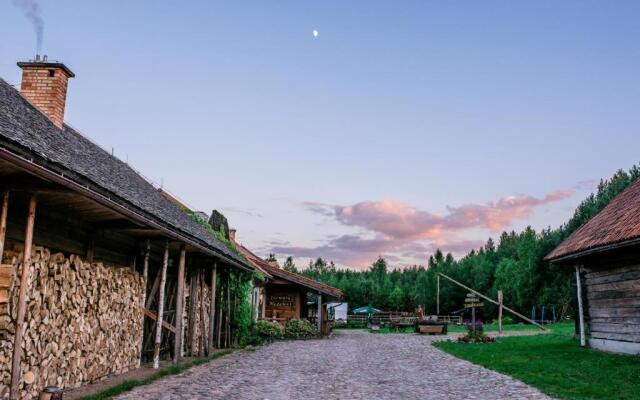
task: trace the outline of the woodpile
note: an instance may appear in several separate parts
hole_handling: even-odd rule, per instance
[[[188,347],[188,354],[192,356],[202,356],[211,350],[207,348],[210,325],[211,289],[205,282],[205,269],[194,270],[194,275],[187,287],[187,293],[190,293],[187,302],[187,318],[191,318],[191,320],[185,320],[187,341]]]
[[[140,305],[144,295],[144,282],[141,276],[127,268],[105,266],[100,263],[89,263],[74,255],[67,257],[61,253],[51,254],[48,249],[34,246],[32,263],[30,270],[23,349],[20,399],[36,399],[40,390],[50,384],[64,388],[77,387],[84,383],[92,382],[112,374],[122,373],[138,365],[142,336],[143,311]],[[19,265],[23,254],[15,250],[4,250],[4,260],[12,266],[12,277],[8,292],[8,303],[0,305],[0,398],[8,397],[11,359],[20,279]]]

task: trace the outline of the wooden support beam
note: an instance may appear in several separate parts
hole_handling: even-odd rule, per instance
[[[158,318],[157,322],[163,322],[164,304],[166,278],[169,256],[169,242],[167,239],[165,246],[162,269],[160,273],[161,275],[159,287],[158,314]],[[153,369],[159,369],[160,349],[162,334],[162,323],[156,323],[156,334],[154,346]]]
[[[580,345],[585,348],[586,345],[586,339],[584,319],[584,312],[582,294],[580,271],[580,266],[576,264],[575,271],[577,292],[578,308],[579,319],[580,339]]]
[[[497,294],[498,296],[498,301],[499,305],[498,312],[498,324],[499,334],[501,337],[503,332],[502,328],[502,324],[503,306],[503,294],[502,290],[498,290]]]
[[[211,273],[211,280],[212,284],[211,288],[210,309],[210,314],[208,342],[208,355],[213,354],[214,344],[215,317],[216,315],[216,293],[217,267],[217,263],[214,262]]]
[[[441,276],[459,286],[468,291],[473,293],[486,300],[498,306],[500,306],[498,302],[472,289],[465,285],[442,273],[437,273]],[[509,307],[502,305],[503,309],[534,325],[538,327],[543,330],[547,330],[545,327],[538,323],[511,309]]]
[[[320,334],[321,337],[322,335],[322,317],[323,319],[322,310],[322,294],[318,292],[318,299],[317,304],[318,308],[317,313],[317,320],[318,330]]]
[[[21,270],[21,276],[17,309],[17,316],[13,347],[12,364],[10,387],[10,400],[17,400],[19,396],[19,387],[21,371],[22,343],[25,328],[24,321],[26,313],[26,303],[27,287],[29,283],[29,271],[31,264],[31,255],[33,243],[33,235],[37,200],[35,195],[31,195],[29,202],[29,209],[27,219],[25,235],[23,259]]]
[[[95,251],[95,236],[96,236],[95,232],[91,232],[87,241],[86,250],[86,258],[89,263],[93,263],[94,259]]]
[[[143,307],[143,314],[152,320],[157,322],[158,318],[157,314]],[[163,320],[162,323],[162,327],[166,329],[172,333],[175,334],[177,333],[177,328],[174,326]]]
[[[200,277],[200,284],[199,286],[201,295],[200,306],[200,331],[199,346],[199,350],[198,354],[201,358],[205,355],[205,351],[206,347],[207,339],[205,335],[206,331],[205,316],[205,304],[206,300],[204,297],[204,288],[206,284],[205,281],[204,269],[201,269],[199,273]]]
[[[0,213],[0,265],[2,262],[2,260],[4,249],[6,235],[7,223],[7,217],[9,201],[9,191],[5,191],[2,195],[2,201]]]
[[[161,273],[161,269],[156,275],[154,282],[148,296],[145,304],[145,308],[150,308],[153,301],[158,290],[160,283]]]
[[[439,316],[440,314],[440,277],[441,276],[437,275],[437,304],[436,315]]]
[[[174,345],[173,363],[177,364],[179,358],[182,354],[183,342],[183,318],[184,296],[184,289],[186,254],[186,247],[183,243],[180,248],[180,254],[178,268],[178,274],[176,306],[176,328],[178,333],[175,338]]]
[[[231,333],[230,316],[231,308],[230,289],[230,285],[231,273],[229,269],[227,272],[226,296],[226,305],[225,320],[226,324],[225,329],[225,348],[230,347],[231,343],[230,338],[231,340]]]

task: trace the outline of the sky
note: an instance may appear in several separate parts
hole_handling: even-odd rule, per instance
[[[138,1],[0,0],[0,78],[19,85],[20,73],[15,61],[32,59],[37,48],[36,27],[43,29],[42,53],[65,63],[77,75],[69,84],[66,122],[199,211],[221,210],[238,231],[238,240],[261,255],[293,256],[300,267],[319,255],[344,267],[365,268],[382,255],[394,266],[424,264],[437,247],[460,256],[506,229],[558,227],[601,180],[640,161],[640,23],[640,2],[566,1],[511,2],[351,1]]]

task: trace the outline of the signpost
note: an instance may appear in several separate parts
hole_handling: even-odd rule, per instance
[[[477,294],[472,293],[468,293],[465,299],[465,303],[464,307],[467,308],[471,308],[472,312],[472,330],[475,334],[476,326],[476,320],[475,311],[477,307],[482,307],[485,305],[479,300],[481,299],[475,295]]]

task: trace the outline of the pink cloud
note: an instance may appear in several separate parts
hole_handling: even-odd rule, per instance
[[[459,235],[466,230],[485,229],[492,233],[496,233],[508,227],[515,221],[528,219],[536,207],[566,199],[573,194],[573,188],[549,193],[541,198],[525,195],[507,196],[485,204],[468,204],[455,207],[448,207],[445,216],[421,210],[398,200],[366,201],[347,206],[331,205],[309,202],[304,204],[308,211],[334,218],[345,226],[362,228],[372,233],[373,238],[365,238],[354,235],[344,235],[330,239],[325,245],[314,247],[301,247],[281,246],[272,248],[274,252],[306,257],[325,257],[343,264],[361,266],[368,265],[380,255],[399,259],[424,260],[427,254],[432,252],[437,248],[457,254],[463,254],[482,245],[482,241],[458,239]]]

